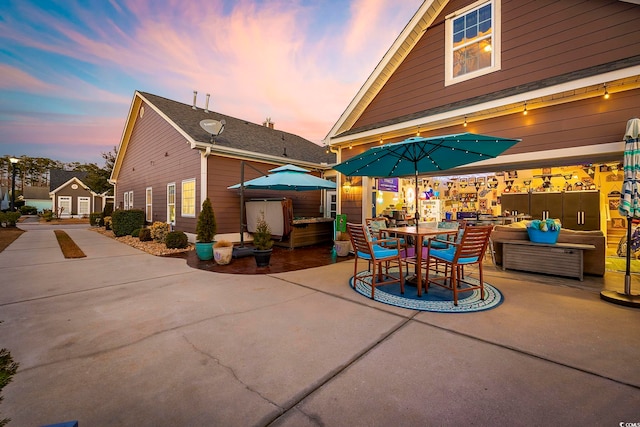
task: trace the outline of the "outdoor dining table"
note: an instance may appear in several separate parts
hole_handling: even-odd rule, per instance
[[[422,294],[422,262],[423,258],[422,249],[424,238],[429,237],[434,237],[438,235],[454,235],[458,233],[458,229],[441,229],[432,227],[420,226],[404,226],[400,227],[395,227],[383,228],[379,231],[389,233],[395,233],[406,237],[409,236],[413,237],[416,260],[415,272],[416,278],[417,294],[420,298]],[[427,258],[429,248],[427,246]],[[429,274],[427,270],[426,275]]]

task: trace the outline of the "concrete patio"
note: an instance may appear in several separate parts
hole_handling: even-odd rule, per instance
[[[585,281],[498,270],[488,265],[484,277],[504,294],[505,302],[491,311],[463,314],[417,312],[385,305],[364,298],[348,287],[354,261],[285,273],[251,276],[216,273],[189,268],[184,260],[151,256],[80,226],[64,228],[88,257],[65,261],[49,226],[24,224],[25,233],[0,254],[0,347],[7,347],[21,368],[5,390],[0,416],[14,419],[8,426],[35,426],[78,419],[80,426],[219,426],[460,425],[615,425],[640,422],[640,310],[614,305],[599,299],[602,288],[623,289],[624,274],[608,272],[604,278],[586,276]],[[634,275],[633,290],[640,289],[639,279]]]

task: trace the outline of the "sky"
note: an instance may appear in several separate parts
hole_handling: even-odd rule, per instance
[[[189,104],[193,103],[193,90],[198,91],[198,106],[204,107],[206,93],[211,93],[210,110],[259,124],[270,116],[276,128],[293,133],[320,144],[329,131],[422,3],[422,0],[125,0],[0,0],[0,155],[46,157],[59,161],[104,164],[101,153],[111,151],[119,144],[134,92],[140,90]]]

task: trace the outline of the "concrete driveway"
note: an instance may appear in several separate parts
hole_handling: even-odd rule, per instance
[[[79,226],[65,229],[88,257],[64,260],[51,229],[56,227],[23,225],[27,232],[0,254],[0,346],[9,349],[21,368],[5,391],[0,416],[13,418],[9,426],[36,426],[78,419],[80,426],[275,426],[554,425],[616,425],[640,422],[640,310],[610,304],[598,299],[601,287],[622,285],[623,275],[612,274],[580,281],[487,269],[486,280],[502,290],[506,301],[494,310],[463,315],[417,312],[385,305],[364,298],[348,287],[353,261],[307,270],[260,276],[227,275],[188,268],[184,260],[154,257]]]

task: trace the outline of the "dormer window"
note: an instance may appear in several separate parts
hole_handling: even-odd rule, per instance
[[[453,84],[483,75],[500,69],[500,0],[481,0],[446,17],[446,56],[445,85]]]

